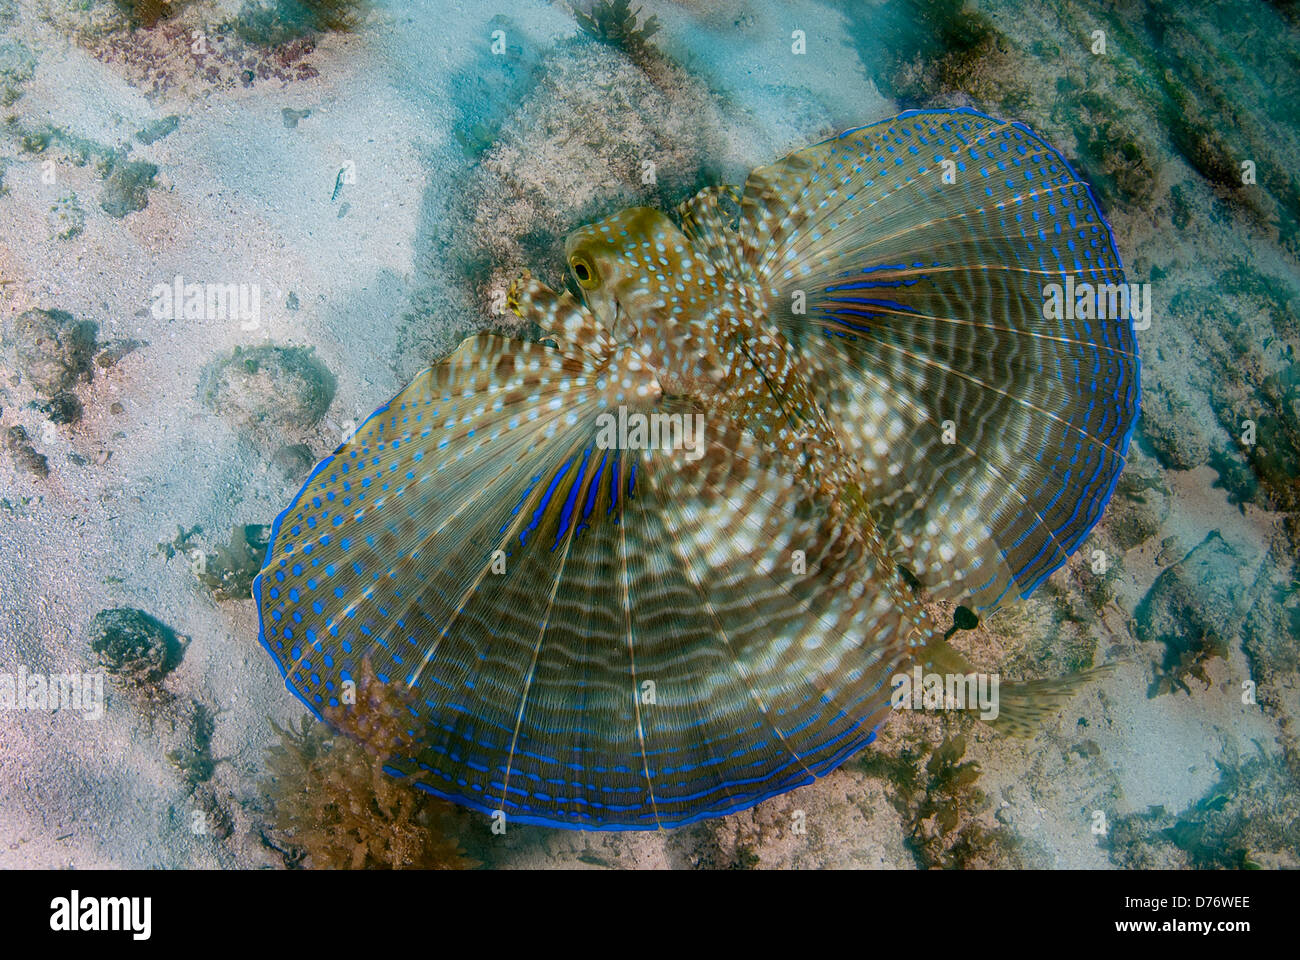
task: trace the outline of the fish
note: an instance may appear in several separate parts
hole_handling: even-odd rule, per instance
[[[556,290],[524,270],[507,291],[508,307],[539,332],[533,340],[480,332],[416,377],[318,465],[274,525],[264,565],[253,585],[262,642],[293,693],[318,718],[342,707],[363,671],[401,694],[411,725],[384,770],[436,796],[510,822],[580,830],[661,830],[739,811],[825,777],[874,740],[891,711],[892,678],[913,666],[970,673],[926,605],[949,600],[985,614],[1030,594],[1075,552],[1101,516],[1124,464],[1138,408],[1140,365],[1132,320],[1046,316],[1044,284],[1125,282],[1113,234],[1092,192],[1061,154],[1026,126],[965,109],[915,110],[834,136],[751,173],[743,184],[708,187],[670,212],[636,206],[574,231],[565,241],[566,281]],[[1028,734],[1094,674],[1002,686],[999,728]],[[704,425],[699,449],[684,451],[673,430],[686,422]]]

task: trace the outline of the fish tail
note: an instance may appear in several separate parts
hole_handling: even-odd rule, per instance
[[[1066,704],[1088,684],[1111,674],[1115,668],[1115,664],[1107,664],[1053,679],[1010,682],[1000,685],[997,716],[987,719],[1000,732],[1017,737],[1028,738],[1035,735],[1053,720]]]
[[[989,712],[986,707],[970,707],[965,709],[989,723],[1002,733],[1018,737],[1032,737],[1045,727],[1085,685],[1111,674],[1118,664],[1107,664],[1056,678],[1022,681],[1000,682],[997,691],[996,714]],[[926,670],[966,676],[976,673],[976,669],[962,654],[940,637],[936,636],[926,641],[917,659]]]

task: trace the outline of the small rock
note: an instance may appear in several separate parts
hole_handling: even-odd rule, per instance
[[[50,398],[73,387],[80,378],[91,379],[90,358],[95,348],[96,323],[89,321],[78,321],[67,311],[31,309],[20,315],[15,322],[14,331],[18,368],[36,391]]]
[[[310,349],[267,345],[249,349],[237,348],[231,356],[210,363],[201,377],[199,390],[201,402],[258,440],[268,440],[285,433],[295,434],[313,427],[328,409],[335,392],[335,379]]]
[[[143,687],[154,687],[179,664],[183,651],[182,641],[173,630],[141,610],[130,608],[116,608],[100,611],[92,620],[89,627],[91,649],[97,655],[100,665],[128,684]]]
[[[296,480],[306,475],[317,460],[309,447],[304,444],[295,444],[282,447],[272,456],[272,463],[290,480]]]
[[[10,428],[5,435],[5,445],[16,470],[27,473],[39,479],[44,479],[49,475],[48,461],[45,456],[37,452],[28,440],[28,436],[24,428],[16,425]]]
[[[122,415],[125,411],[125,407],[121,402],[115,401],[110,406],[110,413],[117,415]]]

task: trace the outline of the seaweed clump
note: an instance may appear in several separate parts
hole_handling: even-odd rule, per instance
[[[1057,99],[1051,111],[1052,120],[1074,131],[1078,144],[1078,153],[1092,176],[1092,187],[1104,194],[1108,208],[1121,204],[1147,209],[1154,201],[1159,175],[1152,146],[1141,132],[1141,122],[1116,99],[1086,87],[1082,82],[1063,76],[1056,83]]]
[[[35,76],[36,59],[26,47],[19,42],[1,41],[0,46],[0,106],[10,107],[23,95],[23,86]]]
[[[1106,530],[1121,550],[1133,549],[1149,540],[1159,532],[1170,514],[1171,493],[1158,474],[1141,474],[1130,469],[1122,473],[1115,488],[1115,494],[1108,511]]]
[[[1266,494],[1267,505],[1275,510],[1300,511],[1300,485],[1295,481],[1300,475],[1300,363],[1291,363],[1287,368],[1264,378],[1259,395],[1264,408],[1258,416],[1258,442],[1251,447],[1249,453],[1251,465]]]
[[[269,779],[262,784],[272,804],[274,835],[287,849],[286,864],[306,863],[316,869],[467,869],[478,865],[464,854],[456,837],[459,817],[454,807],[393,778],[383,770],[386,762],[408,738],[409,709],[393,689],[378,680],[368,663],[363,668],[356,691],[356,703],[324,711],[336,734],[324,724],[304,717],[298,730],[275,727],[282,741],[268,750]]]
[[[191,790],[211,779],[215,769],[215,762],[212,756],[211,743],[215,728],[215,719],[210,709],[202,704],[196,704],[189,728],[188,736],[182,746],[167,753],[167,758],[180,773],[185,783]]]
[[[325,32],[350,33],[359,28],[369,5],[365,0],[278,0],[270,5],[250,1],[243,5],[234,24],[235,33],[247,43],[268,47],[276,47]]]
[[[178,0],[171,2],[167,0],[116,0],[116,5],[128,19],[132,28],[152,29],[164,20],[173,18],[183,4]]]
[[[215,731],[215,718],[212,710],[202,703],[194,703],[186,734],[180,746],[166,754],[168,760],[179,773],[193,803],[193,812],[202,814],[201,828],[196,829],[197,823],[191,819],[191,829],[219,840],[227,839],[234,831],[233,819],[227,805],[217,797],[210,782],[214,774],[217,761],[212,754],[212,742]]]
[[[1246,503],[1254,503],[1259,493],[1259,482],[1248,460],[1236,449],[1225,444],[1215,449],[1210,455],[1208,464],[1218,475],[1212,486],[1226,491],[1226,500],[1244,513]]]
[[[195,575],[217,600],[247,600],[251,593],[253,580],[260,570],[270,539],[269,525],[248,524],[233,527],[228,545],[218,545],[214,553],[202,553],[194,563]]]
[[[882,751],[873,753],[863,764],[864,773],[884,778],[890,787],[890,801],[903,820],[908,848],[922,869],[1013,865],[1015,838],[1005,827],[991,828],[973,818],[988,805],[987,795],[976,785],[981,772],[976,761],[964,760],[967,739],[959,734],[946,738],[927,758],[922,777],[920,763],[932,746],[920,738],[893,757]]]
[[[633,62],[642,65],[654,58],[658,51],[650,42],[650,38],[661,28],[656,16],[652,15],[639,22],[640,9],[630,10],[630,0],[597,0],[589,12],[575,11],[575,18],[583,31],[598,41],[616,47],[626,53]]]
[[[898,17],[882,28],[861,26],[854,38],[860,55],[882,92],[911,106],[959,94],[968,94],[980,102],[1010,107],[1024,100],[1023,92],[1016,87],[1019,71],[1013,61],[1011,44],[985,13],[967,7],[963,0],[909,0],[901,5]]]

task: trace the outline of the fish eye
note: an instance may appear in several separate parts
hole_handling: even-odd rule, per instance
[[[570,259],[570,265],[575,277],[581,286],[587,289],[593,289],[599,285],[599,280],[594,267],[585,257],[576,256]]]

